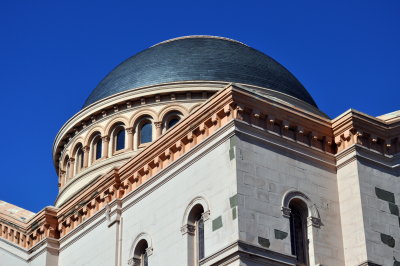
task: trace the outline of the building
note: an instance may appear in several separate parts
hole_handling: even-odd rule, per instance
[[[124,61],[106,76],[92,92],[79,112],[66,122],[57,135],[53,147],[53,160],[59,179],[59,193],[54,205],[45,208],[38,213],[32,213],[5,202],[0,203],[0,265],[56,265],[60,266],[73,265],[287,265],[400,265],[400,221],[399,214],[400,194],[399,168],[400,162],[400,111],[374,118],[353,109],[331,120],[320,110],[308,92],[288,70],[268,56],[242,43],[225,38],[206,36],[189,36],[166,41],[153,46]]]

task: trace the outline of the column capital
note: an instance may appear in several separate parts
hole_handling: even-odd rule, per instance
[[[194,235],[195,233],[195,227],[194,225],[186,224],[185,225],[181,227],[181,231],[182,235],[188,234],[190,235]]]
[[[322,224],[321,219],[316,217],[311,217],[313,216],[307,218],[307,221],[308,219],[307,224],[308,226],[312,226],[318,228],[320,228]]]
[[[201,218],[202,216],[203,221],[207,221],[209,219],[210,215],[210,211],[209,210],[207,211],[203,213],[202,212]]]
[[[109,142],[110,138],[109,136],[102,136],[101,138],[103,142]]]
[[[291,210],[292,209],[282,206],[281,210],[282,212],[282,216],[286,218],[290,218]]]
[[[85,152],[89,152],[90,150],[90,146],[85,146],[81,149]]]
[[[158,121],[156,122],[154,122],[155,127],[157,128],[161,128],[162,124],[162,122]]]
[[[146,253],[148,257],[152,255],[153,253],[153,248],[152,247],[148,247],[147,249],[146,247]]]
[[[133,134],[135,130],[134,131],[134,127],[128,127],[130,128],[126,128],[126,132],[129,134]]]

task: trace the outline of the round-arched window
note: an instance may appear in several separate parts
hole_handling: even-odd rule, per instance
[[[125,149],[125,130],[124,128],[121,128],[117,131],[116,135],[115,144],[115,150],[117,151]]]
[[[169,120],[167,125],[167,129],[169,129],[176,125],[180,120],[180,118],[178,117],[173,117],[173,118]]]
[[[84,154],[82,145],[80,144],[78,148],[77,149],[75,157],[76,157],[76,164],[75,169],[76,167],[75,173],[78,174],[84,167]]]
[[[147,143],[152,141],[152,123],[148,120],[145,121],[145,122],[141,124],[140,129],[140,144],[142,144]]]
[[[175,126],[176,124],[180,122],[183,117],[182,113],[178,111],[169,111],[163,118],[163,125],[164,133],[168,130]]]
[[[148,258],[148,244],[146,240],[143,239],[139,241],[134,251],[133,264],[134,265],[143,266],[147,266],[149,265]]]
[[[95,160],[97,160],[101,158],[102,156],[102,139],[100,138],[99,137],[96,141],[94,147],[95,145]]]
[[[291,209],[290,216],[290,231],[291,241],[292,255],[296,256],[299,265],[308,265],[308,254],[307,231],[307,220],[308,212],[306,203],[299,199],[293,199],[289,205],[290,211]]]

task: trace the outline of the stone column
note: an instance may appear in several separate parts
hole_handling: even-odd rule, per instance
[[[60,170],[60,180],[59,184],[61,184],[58,186],[63,187],[65,184],[65,176],[66,172],[62,170]]]
[[[134,132],[134,128],[132,127],[128,128],[126,128],[127,136],[127,150],[129,151],[133,150],[133,140],[134,140],[133,136]]]
[[[156,136],[155,136],[157,140],[161,135],[162,133],[162,122],[154,122],[154,124],[156,128]]]
[[[69,158],[69,174],[68,178],[72,178],[74,176],[75,166],[75,159],[73,158]]]
[[[109,136],[103,136],[102,139],[102,153],[103,151],[102,156],[103,159],[108,158],[109,142],[110,139]]]
[[[84,156],[83,160],[84,160],[83,164],[83,168],[87,168],[88,166],[89,159],[89,155],[90,147],[88,146],[84,146],[83,149],[84,155],[82,156]]]

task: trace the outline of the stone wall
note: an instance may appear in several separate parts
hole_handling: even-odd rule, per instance
[[[206,145],[209,147],[203,149],[181,164],[177,164],[156,181],[145,191],[134,194],[125,201],[123,205],[130,206],[123,213],[122,264],[128,261],[135,240],[140,234],[145,233],[151,238],[153,253],[149,258],[149,264],[154,265],[187,265],[187,234],[182,234],[181,228],[186,222],[184,218],[185,212],[191,201],[197,198],[203,199],[208,205],[210,213],[208,218],[205,222],[205,257],[210,256],[238,239],[237,220],[232,215],[232,211],[230,198],[236,194],[235,167],[235,162],[229,159],[229,140],[225,140],[212,150],[208,150],[212,144]]]
[[[358,168],[364,224],[366,241],[366,245],[368,260],[381,265],[396,265],[395,262],[400,263],[400,219],[399,215],[400,195],[400,182],[398,174],[394,169],[376,164],[361,160],[358,163]]]
[[[342,241],[341,237],[338,196],[335,170],[332,166],[333,159],[325,154],[319,154],[319,161],[315,160],[314,155],[300,145],[287,143],[272,136],[256,136],[257,132],[248,131],[232,138],[231,143],[237,162],[238,193],[237,197],[240,240],[286,255],[291,256],[289,218],[283,217],[282,208],[282,202],[286,191],[298,191],[304,193],[319,213],[322,224],[319,228],[309,224],[308,229],[310,265],[343,265]]]

